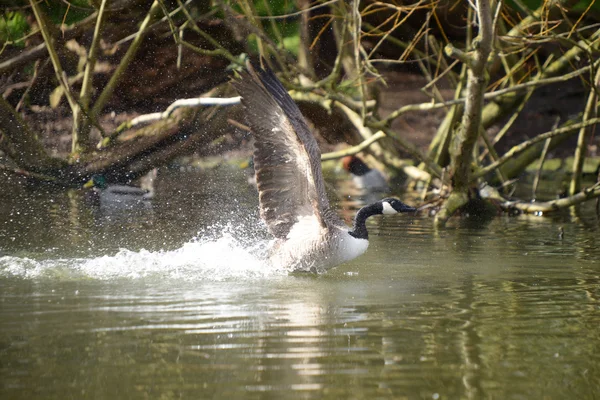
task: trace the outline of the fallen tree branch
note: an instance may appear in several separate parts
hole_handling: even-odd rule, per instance
[[[472,181],[483,176],[501,166],[504,164],[516,155],[526,150],[533,145],[537,143],[556,136],[592,125],[600,123],[600,118],[591,118],[584,122],[577,123],[547,132],[539,135],[512,148],[500,157],[499,159],[483,168],[473,173],[471,179]]]
[[[138,30],[135,38],[129,47],[115,71],[95,102],[90,111],[91,118],[96,118],[104,108],[109,99],[127,68],[133,60],[143,40],[147,33],[148,26],[156,17],[160,9],[159,2],[155,0],[152,4],[145,18],[142,22]]]
[[[19,168],[15,168],[4,164],[0,164],[0,171],[5,171],[14,175],[36,180],[37,181],[50,182],[52,183],[57,182],[57,178],[52,176],[33,172],[29,171]]]
[[[574,195],[568,197],[550,201],[542,202],[528,202],[519,200],[515,201],[508,200],[501,196],[497,190],[491,187],[487,187],[480,191],[482,197],[491,200],[495,200],[499,206],[504,210],[518,210],[527,213],[533,213],[540,214],[555,211],[573,206],[595,198],[600,198],[600,182],[594,185],[585,189]]]
[[[558,82],[564,82],[582,75],[588,72],[593,68],[597,68],[600,64],[600,60],[594,65],[589,65],[563,75],[544,79],[534,79],[528,82],[516,85],[484,94],[484,100],[491,100],[511,93],[518,92]],[[411,104],[401,107],[394,111],[384,118],[379,121],[375,126],[380,127],[388,125],[395,119],[409,112],[418,111],[427,111],[439,109],[458,104],[464,104],[467,98],[459,98],[441,102],[431,102],[416,104]]]
[[[352,124],[359,133],[364,142],[371,139],[374,135],[372,131],[373,125],[369,121],[365,124],[359,114],[344,104],[324,97],[315,93],[307,92],[292,91],[290,94],[294,100],[304,101],[316,103],[325,109],[331,111],[332,106],[338,108]],[[430,160],[414,146],[398,137],[392,130],[388,128],[381,129],[386,137],[398,143],[402,149],[408,152],[417,160],[425,163],[436,177],[442,176],[441,168]],[[393,162],[391,157],[387,157],[384,150],[377,143],[371,142],[368,144],[373,148],[375,153],[382,157],[386,162],[394,167],[402,170],[408,175],[417,179],[430,179],[431,175],[425,171],[416,172],[411,169],[418,169],[408,164]],[[412,170],[408,172],[407,168]]]
[[[67,163],[60,159],[52,157],[46,152],[43,146],[34,133],[30,131],[28,126],[10,104],[0,96],[0,131],[3,135],[2,140],[0,142],[0,148],[20,167],[33,172],[55,175],[59,169],[66,168]]]
[[[173,102],[162,112],[141,115],[131,120],[131,126],[133,126],[161,119],[169,118],[174,111],[179,108],[184,107],[213,106],[230,106],[240,104],[241,96],[229,97],[224,98],[220,97],[201,97],[193,99],[180,99]]]
[[[170,117],[175,110],[179,108],[188,108],[202,106],[227,106],[239,104],[241,98],[239,97],[226,98],[206,97],[186,99],[181,99],[177,100],[168,106],[165,111],[141,115],[123,123],[109,136],[104,138],[97,146],[99,149],[105,147],[114,140],[117,136],[130,129],[140,125],[166,119]]]
[[[153,113],[141,115],[133,119],[128,123],[130,127],[146,123],[168,118],[176,109],[184,107],[213,106],[227,106],[240,104],[241,97],[224,98],[207,97],[201,98],[181,99],[177,100],[171,104],[162,112]]]
[[[350,147],[343,150],[332,152],[326,153],[321,155],[321,161],[324,161],[338,159],[350,155],[354,155],[362,151],[367,148],[373,143],[388,136],[382,131],[378,131],[374,135],[355,146]]]

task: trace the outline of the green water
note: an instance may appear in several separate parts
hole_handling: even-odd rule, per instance
[[[470,218],[454,219],[446,229],[435,230],[430,217],[405,215],[371,220],[371,246],[364,256],[320,276],[304,274],[293,275],[263,267],[259,256],[268,239],[256,215],[256,194],[241,174],[219,170],[209,173],[188,172],[160,174],[156,197],[149,206],[114,212],[86,202],[79,193],[35,193],[17,188],[2,192],[0,209],[0,399],[173,399],[235,398],[378,399],[595,399],[600,397],[600,256],[599,222],[590,207],[553,217],[498,217],[483,221]],[[356,205],[346,199],[340,203],[347,218]]]

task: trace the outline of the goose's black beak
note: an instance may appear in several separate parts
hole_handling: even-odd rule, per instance
[[[420,209],[412,207],[405,204],[403,204],[403,206],[398,211],[402,213],[415,212],[416,212]]]

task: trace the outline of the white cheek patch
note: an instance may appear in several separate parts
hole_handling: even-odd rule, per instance
[[[395,214],[398,212],[387,202],[383,202],[382,205],[383,207],[382,214],[386,215]]]

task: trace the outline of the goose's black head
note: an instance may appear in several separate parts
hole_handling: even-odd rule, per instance
[[[368,233],[366,227],[366,219],[374,215],[380,215],[382,214],[387,215],[400,213],[413,212],[417,211],[417,209],[407,205],[395,198],[385,198],[385,199],[375,202],[360,209],[355,218],[353,230],[348,233],[357,239],[368,239]]]

